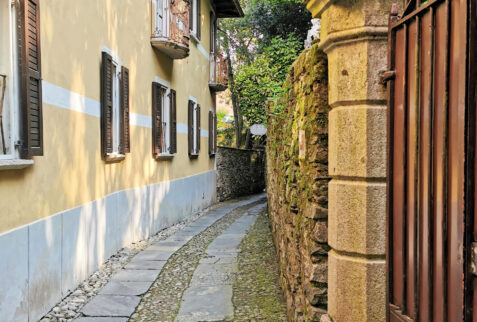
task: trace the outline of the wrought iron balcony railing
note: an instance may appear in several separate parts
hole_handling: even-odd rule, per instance
[[[215,53],[210,53],[210,77],[209,86],[212,90],[217,92],[226,90],[228,86],[228,67],[227,62],[223,54],[219,52]]]
[[[187,57],[189,54],[189,39],[190,35],[189,26],[189,17],[190,3],[186,0],[153,0],[152,16],[152,29],[151,44],[156,48],[170,57],[174,59],[181,59]]]

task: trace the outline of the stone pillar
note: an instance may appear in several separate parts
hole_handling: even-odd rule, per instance
[[[329,116],[329,174],[333,178],[329,185],[329,223],[328,242],[332,249],[329,254],[328,290],[328,316],[335,321],[385,321],[386,277],[385,255],[386,189],[386,89],[380,82],[380,75],[387,67],[387,29],[389,11],[394,0],[310,0],[307,6],[315,18],[321,17],[322,24],[320,48],[328,54],[329,68],[329,103],[332,109]]]

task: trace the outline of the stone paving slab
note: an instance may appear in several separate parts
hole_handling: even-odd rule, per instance
[[[238,248],[247,231],[256,220],[257,215],[253,215],[248,212],[233,223],[209,245],[206,251],[206,256],[200,262],[194,273],[188,288],[184,293],[178,315],[176,317],[176,321],[215,321],[232,320],[234,312],[232,300],[232,286],[235,280],[235,275],[238,270],[237,261],[237,255],[240,251]],[[226,259],[226,263],[219,263],[222,259]],[[265,208],[263,203],[261,209]]]
[[[146,249],[134,257],[133,260],[146,261],[167,261],[174,252],[175,251],[166,251],[152,250],[148,250]]]
[[[108,282],[108,284],[98,293],[104,295],[131,295],[138,296],[146,293],[152,284],[152,282],[131,282],[117,281],[113,280],[113,281]]]
[[[115,317],[83,317],[76,319],[73,321],[78,322],[127,322],[128,320],[128,318]]]
[[[188,321],[217,321],[232,320],[233,318],[234,310],[232,302],[232,285],[220,285],[218,286],[193,286],[188,289],[188,293],[189,299],[196,299],[191,301],[189,300],[183,303],[181,307],[180,312],[175,321],[183,322]]]
[[[103,295],[98,295],[85,305],[81,311],[84,315],[88,316],[99,317],[129,317],[134,311],[136,307],[140,301],[140,297],[134,296]]]
[[[147,282],[151,281],[152,282],[156,279],[160,272],[160,270],[127,270],[125,269],[115,274],[110,280],[126,281]]]
[[[166,261],[154,261],[140,260],[134,259],[136,260],[133,260],[123,268],[127,269],[126,270],[162,270],[162,269],[166,263]]]
[[[237,263],[220,264],[214,263],[208,264],[200,264],[197,268],[190,283],[193,285],[232,285],[235,281],[235,275],[238,269]]]

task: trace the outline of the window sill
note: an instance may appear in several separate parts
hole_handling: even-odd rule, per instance
[[[34,161],[33,160],[25,159],[12,159],[8,160],[0,160],[0,171],[5,170],[18,170],[26,168],[33,165]]]
[[[197,159],[199,156],[199,154],[189,154],[189,158],[192,159]]]
[[[121,154],[113,153],[111,154],[109,154],[105,157],[105,161],[108,163],[114,163],[123,161],[125,159],[125,155]]]
[[[162,154],[158,155],[155,155],[154,157],[156,161],[165,160],[172,160],[174,158],[174,154]]]

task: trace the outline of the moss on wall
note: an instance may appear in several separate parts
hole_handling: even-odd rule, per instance
[[[280,260],[281,280],[287,302],[288,315],[291,320],[301,320],[316,321],[326,312],[327,302],[327,253],[329,249],[327,242],[328,164],[328,113],[330,109],[328,103],[328,75],[326,55],[316,45],[301,54],[290,70],[285,86],[286,94],[282,100],[269,107],[267,155],[267,176],[269,209],[274,237]]]

